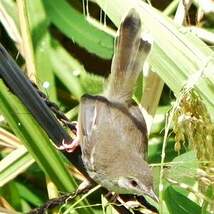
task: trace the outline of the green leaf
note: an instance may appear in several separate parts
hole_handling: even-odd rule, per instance
[[[168,208],[169,212],[173,214],[191,214],[189,213],[199,214],[201,213],[201,209],[198,205],[187,198],[173,189],[173,187],[169,186],[164,193],[164,199]]]
[[[104,87],[104,78],[100,76],[88,73],[83,71],[80,76],[80,82],[82,86],[85,93],[92,94],[99,94],[103,91]]]
[[[17,188],[14,182],[11,182],[6,185],[3,186],[5,187],[0,188],[0,195],[4,197],[6,200],[10,202],[10,205],[16,209],[21,210],[21,199]]]
[[[17,26],[19,25],[19,21],[17,12],[16,3],[12,0],[1,0],[0,2],[0,6],[3,6],[4,8],[16,24]]]
[[[140,74],[137,80],[136,87],[134,92],[134,96],[138,103],[140,103],[141,97],[142,99],[143,91],[143,73],[140,73]]]
[[[42,85],[45,82],[49,83],[49,87],[45,88],[41,87],[41,91],[48,93],[48,96],[51,100],[56,102],[57,98],[56,95],[56,91],[55,82],[52,64],[51,61],[51,38],[50,34],[48,30],[49,24],[49,20],[46,14],[43,4],[42,0],[35,0],[33,1],[27,1],[29,22],[30,22],[30,29],[32,37],[33,42],[34,54],[36,66],[37,74],[36,74],[38,85]]]
[[[52,23],[58,28],[68,37],[75,42],[86,49],[91,53],[95,54],[103,58],[108,59],[112,58],[113,52],[113,38],[105,32],[99,30],[93,26],[88,23],[83,15],[78,11],[72,7],[72,4],[68,4],[65,0],[57,1],[59,0],[45,0],[44,3],[47,13],[49,16]]]
[[[214,200],[214,185],[213,184],[209,184],[211,185],[209,186],[205,195],[206,195],[206,197],[210,198],[213,202]],[[205,200],[204,199],[202,206],[202,210],[201,214],[207,214],[207,209],[209,206],[209,202]],[[213,206],[212,204],[211,206]]]
[[[170,168],[165,170],[165,175],[166,177],[174,180],[180,183],[184,183],[191,186],[195,183],[195,179],[196,171],[198,167],[198,161],[194,152],[192,151],[190,151],[178,156],[172,160],[169,164]]]
[[[79,76],[84,69],[84,67],[75,59],[62,47],[60,43],[53,39],[52,40],[51,55],[51,59],[52,65],[54,69],[55,74],[69,91],[70,93],[78,99],[83,95],[83,90],[80,84]]]
[[[39,165],[43,170],[54,182],[60,190],[70,192],[75,189],[75,184],[70,175],[66,169],[56,149],[52,146],[50,141],[48,137],[33,118],[27,110],[16,97],[9,92],[7,87],[4,84],[2,80],[0,82],[0,109],[15,133],[22,141],[34,158]]]
[[[162,146],[163,138],[155,135],[156,136],[151,136],[149,140],[149,146],[148,150],[149,152],[149,156],[148,158],[150,163],[159,163],[161,159]],[[173,160],[173,159],[177,154],[174,149],[174,140],[173,138],[169,138],[167,144],[167,146],[165,151],[166,155],[165,162],[168,162]],[[183,152],[184,152],[184,150],[180,151]]]
[[[78,60],[73,57],[62,47],[60,43],[53,39],[52,42],[52,51],[51,58],[54,69],[54,71],[56,75],[72,94],[73,95],[78,99],[85,93],[92,94],[97,94],[102,92],[104,85],[104,79],[103,77],[86,72],[83,66]]]
[[[1,187],[13,179],[21,173],[23,173],[33,162],[34,164],[34,160],[32,157],[28,152],[24,146],[20,146],[20,147],[13,151],[3,159],[0,162],[0,187]]]
[[[15,182],[16,187],[18,192],[19,192],[20,197],[21,197],[32,204],[36,206],[41,206],[43,202],[33,191],[21,183]]]

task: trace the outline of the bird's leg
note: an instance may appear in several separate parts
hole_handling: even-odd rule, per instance
[[[87,193],[91,188],[92,190],[92,188],[94,185],[94,183],[87,179],[83,180],[82,184],[81,182],[76,191],[78,194],[83,193]]]
[[[73,139],[72,141],[66,142],[63,138],[63,140],[60,145],[53,144],[58,150],[65,151],[69,153],[74,152],[77,147],[79,146],[79,142],[77,130],[77,122],[72,121],[71,123],[68,118],[66,116],[54,102],[50,101],[46,94],[43,93],[38,87],[35,83],[31,82],[32,85],[36,90],[39,95],[50,109],[54,114],[55,116],[62,124],[70,129],[70,132],[71,136]]]
[[[62,145],[57,146],[56,144],[55,146],[58,150],[65,151],[69,153],[70,153],[74,152],[77,147],[79,147],[79,143],[78,130],[77,122],[72,122],[75,124],[75,128],[72,131],[73,136],[73,140],[70,142],[66,142],[63,140],[61,144]]]
[[[110,192],[109,192],[104,196],[109,199],[107,200],[111,203],[116,203],[118,198],[119,194],[114,193]]]
[[[74,152],[77,147],[79,146],[79,142],[78,138],[74,138],[72,142],[67,143],[63,140],[61,145],[57,146],[54,144],[57,149],[62,151],[66,151],[66,152],[70,153]]]

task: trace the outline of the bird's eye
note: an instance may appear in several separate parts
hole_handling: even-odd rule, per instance
[[[137,181],[132,179],[131,181],[130,179],[130,183],[133,187],[137,187],[138,185]]]

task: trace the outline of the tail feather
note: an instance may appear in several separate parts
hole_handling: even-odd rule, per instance
[[[139,16],[137,12],[133,9],[132,9],[121,24],[118,37],[116,41],[117,43],[115,54],[112,61],[111,73],[107,90],[106,94],[107,98],[111,98],[111,100],[122,102],[130,102],[133,90],[133,89],[140,72],[142,69],[144,62],[150,51],[151,47],[151,41],[141,38],[141,21]]]

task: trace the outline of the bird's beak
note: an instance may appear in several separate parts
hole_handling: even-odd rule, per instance
[[[159,199],[156,194],[153,190],[152,188],[147,194],[147,195],[157,202],[158,203],[159,203]]]

